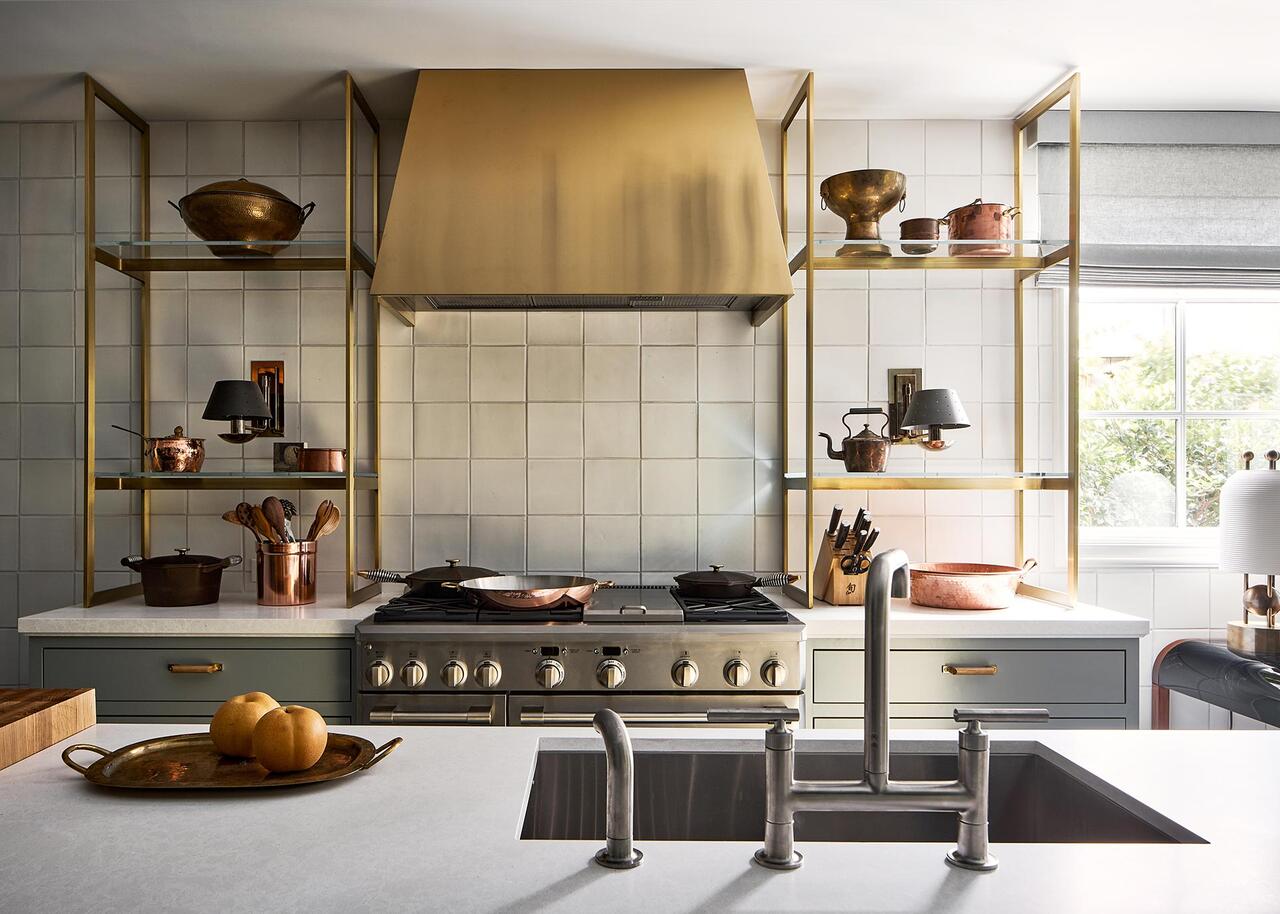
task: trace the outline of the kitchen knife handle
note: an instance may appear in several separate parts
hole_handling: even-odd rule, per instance
[[[826,535],[831,536],[835,535],[838,529],[843,510],[842,505],[835,505],[833,509]]]
[[[836,551],[842,549],[847,540],[851,530],[849,524],[841,524],[835,538],[834,547]]]

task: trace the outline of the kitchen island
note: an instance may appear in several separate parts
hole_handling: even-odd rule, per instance
[[[992,874],[962,871],[943,865],[947,844],[798,843],[805,865],[793,872],[771,872],[749,862],[757,843],[636,841],[646,858],[635,871],[608,871],[588,862],[600,841],[529,841],[518,838],[539,744],[599,749],[600,740],[577,729],[342,727],[380,744],[400,734],[405,744],[375,768],[331,785],[263,792],[150,794],[108,791],[91,786],[59,760],[63,746],[87,741],[111,749],[145,738],[197,729],[186,726],[102,724],[0,772],[0,911],[29,912],[207,909],[223,912],[388,910],[479,911],[683,911],[687,910],[960,912],[1275,912],[1279,905],[1272,880],[1250,858],[1280,838],[1280,781],[1250,777],[1246,802],[1231,770],[1273,770],[1280,762],[1280,743],[1268,732],[1036,732],[1033,738],[1206,840],[1204,844],[992,844],[1002,866]],[[681,748],[712,741],[762,742],[758,731],[646,731],[632,733],[637,753],[677,740]],[[894,740],[937,741],[938,751],[954,752],[954,733],[894,731]],[[860,732],[800,732],[797,743],[860,738]],[[996,733],[991,741],[1026,739],[1030,734]]]

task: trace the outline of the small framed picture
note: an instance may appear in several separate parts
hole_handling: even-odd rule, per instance
[[[299,453],[301,449],[306,447],[306,442],[274,442],[273,447],[273,471],[278,472],[297,472],[299,467]]]

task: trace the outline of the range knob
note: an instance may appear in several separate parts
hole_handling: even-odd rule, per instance
[[[761,670],[761,677],[768,686],[776,688],[782,687],[786,681],[788,673],[785,663],[779,660],[770,660],[765,662]]]
[[[391,680],[393,673],[392,668],[389,663],[383,660],[377,660],[370,664],[366,674],[369,682],[375,687],[381,687],[387,685]]]
[[[744,687],[751,680],[751,672],[746,663],[739,659],[729,660],[724,669],[724,678],[729,685],[738,688]]]
[[[597,678],[601,685],[608,689],[616,689],[626,680],[626,670],[622,663],[615,659],[606,659],[600,663],[597,669]]]
[[[441,678],[445,685],[450,688],[459,688],[464,682],[467,675],[467,671],[465,665],[458,661],[454,660],[450,660],[444,664],[441,670]]]
[[[428,671],[426,666],[418,660],[410,660],[402,666],[400,673],[401,680],[407,688],[419,688],[426,680]]]
[[[485,660],[479,663],[475,669],[474,674],[474,678],[481,687],[486,688],[492,688],[497,685],[501,678],[501,668],[495,661]]]
[[[545,659],[538,664],[535,673],[535,678],[542,687],[547,689],[554,688],[563,682],[564,676],[564,670],[559,661],[552,659]]]
[[[698,680],[699,671],[696,663],[689,659],[681,659],[674,664],[671,671],[672,680],[679,688],[691,688]]]

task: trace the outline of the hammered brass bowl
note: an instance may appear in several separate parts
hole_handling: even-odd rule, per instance
[[[252,242],[241,245],[210,245],[210,252],[219,257],[254,257],[271,256],[284,249],[299,233],[316,204],[298,206],[281,192],[266,185],[242,178],[207,184],[181,198],[179,202],[168,201],[180,214],[187,227],[201,240],[217,242],[235,241]],[[283,242],[278,244],[261,244],[274,241]]]
[[[822,182],[820,190],[824,207],[846,221],[846,240],[875,241],[880,240],[879,219],[896,206],[905,207],[906,195],[905,187],[906,177],[900,172],[882,169],[861,169],[830,176]],[[837,252],[841,256],[890,256],[890,251],[887,245],[845,245]]]

